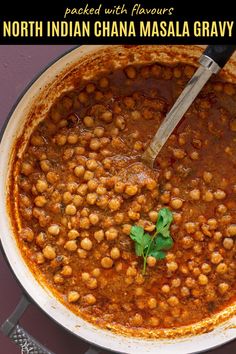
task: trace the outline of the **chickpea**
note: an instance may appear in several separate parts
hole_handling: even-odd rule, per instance
[[[213,252],[211,255],[211,262],[214,264],[219,264],[223,259],[223,258],[219,252]]]
[[[182,296],[185,297],[189,296],[190,295],[190,291],[187,287],[183,286],[180,290]]]
[[[90,289],[96,289],[97,287],[97,279],[95,278],[89,278],[87,282],[86,281],[86,286]]]
[[[89,94],[94,92],[96,88],[96,87],[93,83],[89,83],[88,85],[87,83],[86,90],[88,94],[89,92]]]
[[[220,200],[224,199],[226,196],[226,194],[223,190],[217,189],[218,190],[214,192],[214,195],[215,199]]]
[[[92,138],[90,142],[89,146],[91,150],[95,151],[99,150],[101,145],[99,139],[97,138]]]
[[[72,204],[68,204],[65,209],[65,214],[72,216],[76,214],[77,210],[75,206]]]
[[[94,172],[90,171],[87,170],[87,172],[86,170],[83,177],[85,181],[89,181],[94,178]]]
[[[42,252],[43,252],[44,257],[47,259],[51,260],[55,258],[56,257],[56,253],[54,248],[52,246],[48,245],[44,247]]]
[[[225,263],[222,263],[218,264],[216,268],[216,272],[220,274],[225,274],[227,272],[228,268],[228,267]]]
[[[87,281],[90,279],[90,274],[86,272],[83,272],[81,275],[82,281],[86,282]]]
[[[60,229],[59,225],[55,224],[53,224],[49,226],[47,230],[49,234],[53,235],[54,236],[55,236],[59,235],[60,231]]]
[[[204,285],[208,284],[208,277],[206,275],[202,274],[201,273],[198,277],[198,281],[200,285]]]
[[[165,191],[160,197],[160,199],[164,204],[168,204],[170,201],[170,193],[169,191]]]
[[[93,213],[92,212],[89,216],[90,223],[93,225],[96,225],[99,221],[99,216],[97,214]]]
[[[92,128],[94,125],[94,119],[90,116],[85,116],[83,120],[84,124],[87,128]]]
[[[85,171],[85,170],[84,166],[81,165],[76,167],[75,166],[74,173],[77,177],[82,177],[84,175]]]
[[[72,145],[77,143],[79,138],[78,139],[78,135],[74,133],[70,133],[67,138],[67,142]]]
[[[78,187],[77,191],[80,195],[85,196],[87,192],[88,186],[87,188],[87,184],[82,184]]]
[[[180,209],[183,205],[183,201],[179,198],[172,198],[170,202],[171,207],[176,210]]]
[[[97,190],[96,188],[96,193],[100,195],[105,195],[107,191],[107,189],[103,186],[102,185],[98,185]]]
[[[169,285],[165,284],[164,284],[161,289],[162,292],[165,293],[169,293],[170,292],[170,288]]]
[[[141,326],[143,322],[143,318],[140,314],[136,313],[135,316],[134,316],[130,319],[131,325],[136,326]]]
[[[175,78],[180,78],[182,74],[181,69],[179,67],[175,67],[173,71],[173,74]]]
[[[156,211],[150,211],[148,215],[149,215],[150,220],[154,223],[157,221],[158,216],[158,212]]]
[[[221,240],[223,236],[221,232],[217,231],[218,232],[214,232],[214,237],[213,237],[215,241],[220,241]]]
[[[104,231],[103,230],[99,230],[94,233],[94,237],[97,241],[99,244],[104,238]]]
[[[72,303],[78,301],[78,300],[80,297],[79,293],[76,291],[69,291],[67,297],[68,302]]]
[[[69,251],[73,252],[77,250],[77,244],[76,240],[70,240],[66,242],[64,246],[65,249]]]
[[[138,191],[138,187],[135,185],[128,185],[127,187],[126,185],[125,192],[128,196],[134,196]]]
[[[39,193],[42,193],[46,191],[48,187],[48,185],[46,181],[42,180],[38,180],[36,184],[36,188]]]
[[[58,134],[56,137],[56,143],[58,146],[62,146],[66,144],[67,140],[67,136],[62,134]]]
[[[205,274],[209,274],[210,273],[212,269],[210,265],[207,263],[203,263],[201,267],[203,273]]]
[[[156,264],[156,258],[152,256],[148,256],[147,259],[147,265],[150,267],[154,267]]]
[[[89,229],[90,225],[90,221],[88,217],[84,217],[80,218],[80,228],[85,229]]]
[[[223,295],[224,294],[228,291],[229,287],[229,285],[227,283],[223,282],[224,283],[220,283],[218,286],[218,289],[220,293],[221,294]]]
[[[60,273],[61,273],[61,275],[68,277],[72,275],[72,268],[68,265],[64,265]]]
[[[128,215],[129,219],[134,220],[139,220],[140,218],[140,213],[136,212],[131,209],[128,211]],[[154,228],[153,229],[152,225],[147,225],[145,229],[147,231],[152,231]]]
[[[171,296],[167,299],[167,303],[171,306],[173,307],[178,305],[179,303],[179,301],[177,297],[175,296]]]
[[[21,173],[25,175],[25,176],[29,176],[33,171],[33,167],[32,164],[31,164],[27,162],[23,162],[21,168]]]
[[[173,156],[177,159],[183,159],[186,155],[185,151],[182,149],[173,149]]]
[[[145,290],[141,287],[139,287],[135,289],[135,294],[136,296],[140,296],[143,295],[144,291]]]
[[[202,198],[204,201],[209,202],[213,201],[214,197],[212,192],[210,191],[206,191]]]
[[[83,239],[80,244],[82,249],[86,250],[87,251],[91,250],[93,245],[91,240],[90,239],[86,237],[86,238]]]
[[[194,67],[187,65],[186,65],[184,69],[184,73],[187,77],[188,78],[192,77],[194,73],[195,69]]]
[[[74,203],[75,207],[79,207],[82,206],[83,202],[83,198],[79,195],[75,195],[73,199],[73,205]]]
[[[59,284],[63,284],[64,283],[64,279],[62,275],[58,273],[54,275],[53,279],[54,283]]]
[[[120,181],[119,181],[115,183],[114,189],[116,193],[123,193],[125,188],[125,183],[124,183]]]
[[[192,237],[188,236],[184,236],[182,239],[182,243],[181,241],[183,249],[188,249],[193,247],[194,243],[194,241]]]
[[[113,198],[109,201],[108,205],[111,211],[116,211],[120,209],[121,204],[119,199],[117,198]]]
[[[115,247],[114,246],[111,250],[110,255],[113,260],[119,259],[120,257],[120,252],[119,248]]]
[[[22,238],[28,242],[32,242],[34,238],[34,234],[33,230],[32,230],[29,228],[23,228],[22,230],[21,228],[20,234]]]
[[[94,305],[96,302],[96,298],[95,296],[91,294],[88,294],[83,297],[84,302],[88,305]]]
[[[181,285],[181,281],[180,278],[174,278],[171,282],[172,287],[176,288],[180,286]]]
[[[122,230],[124,234],[129,235],[131,230],[131,227],[133,227],[129,224],[124,224],[122,228]]]
[[[87,203],[90,205],[94,205],[96,203],[97,199],[97,197],[98,197],[96,193],[88,193],[86,199]]]
[[[113,116],[112,112],[111,112],[107,110],[108,111],[106,111],[101,114],[101,118],[104,122],[108,123],[112,122],[113,118]]]
[[[156,299],[152,297],[152,298],[149,299],[147,305],[148,303],[148,307],[151,309],[153,309],[157,307],[157,300]]]
[[[192,277],[187,277],[185,281],[186,286],[191,289],[195,287],[196,283],[195,279],[191,278]]]
[[[94,135],[99,138],[102,138],[104,134],[105,130],[103,127],[96,127],[94,130]]]
[[[86,259],[87,257],[87,251],[84,250],[79,248],[77,251],[78,255],[80,259]]]
[[[118,231],[114,228],[112,227],[106,231],[105,234],[107,240],[110,241],[111,241],[117,238],[118,236]]]
[[[196,223],[192,222],[188,222],[184,224],[185,228],[185,229],[188,234],[192,234],[195,233],[196,229]]]
[[[50,162],[47,160],[44,160],[40,161],[40,166],[43,172],[48,172],[50,169]],[[33,167],[30,165],[32,167],[32,171],[30,173],[34,172],[33,171]]]
[[[229,250],[233,248],[234,242],[232,238],[225,238],[223,242],[223,245],[225,249]]]
[[[224,204],[220,204],[216,207],[218,208],[216,209],[218,213],[223,214],[225,214],[227,212],[227,208]]]
[[[79,232],[77,230],[73,229],[71,229],[68,233],[67,235],[70,240],[73,240],[79,237]]]
[[[124,71],[125,71],[125,73],[129,79],[135,79],[137,75],[136,69],[134,67],[130,66],[129,66],[127,67],[126,67]]]
[[[121,224],[124,220],[124,216],[125,218],[124,213],[120,212],[118,213],[116,213],[114,217],[114,220],[116,224]]]
[[[47,202],[47,200],[44,196],[40,195],[38,196],[34,199],[34,203],[37,207],[42,208]]]
[[[233,237],[236,236],[236,224],[232,224],[228,226],[226,230],[226,232],[229,237]]]
[[[173,272],[177,270],[178,268],[178,264],[176,262],[172,261],[173,262],[167,262],[166,264],[168,271]]]
[[[118,129],[123,130],[125,129],[126,125],[126,121],[124,117],[120,115],[116,117],[115,120],[115,125]]]
[[[153,178],[152,180],[151,178],[147,180],[146,184],[146,188],[151,191],[155,189],[157,187],[157,183]]]
[[[45,262],[45,258],[43,254],[41,252],[37,252],[36,255],[36,260],[37,264],[43,264]]]
[[[209,229],[211,230],[215,230],[217,228],[218,224],[216,219],[212,218],[210,219],[208,219],[207,224],[209,225]]]
[[[89,98],[87,94],[87,93],[82,91],[82,92],[79,93],[78,98],[79,102],[83,104],[86,104],[88,102]]]
[[[209,171],[204,171],[203,175],[203,179],[206,183],[210,183],[211,182],[213,177],[212,173],[208,172]]]
[[[112,267],[113,265],[113,260],[109,257],[103,257],[101,261],[101,264],[103,268],[108,269]]]
[[[50,171],[52,172],[48,172],[46,176],[48,182],[52,184],[54,184],[59,180],[59,176],[54,172]]]
[[[200,198],[200,190],[198,189],[194,189],[190,191],[189,194],[190,198],[193,200],[199,200]]]
[[[160,324],[160,320],[156,317],[152,316],[151,318],[150,316],[149,323],[152,327],[156,327]]]
[[[36,240],[36,244],[40,246],[42,249],[44,245],[45,245],[46,239],[46,234],[42,232],[41,232],[37,235]],[[29,234],[29,240],[33,240],[34,236],[34,233],[33,232]],[[23,237],[24,239],[24,236]]]

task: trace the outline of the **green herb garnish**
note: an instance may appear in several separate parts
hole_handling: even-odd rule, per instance
[[[173,245],[173,240],[170,234],[170,226],[173,220],[172,212],[166,208],[162,208],[158,214],[158,218],[156,224],[156,230],[152,236],[144,231],[143,227],[134,225],[131,229],[130,235],[131,239],[135,242],[135,252],[137,256],[143,256],[143,265],[142,274],[144,275],[146,272],[147,256],[153,256],[157,260],[164,259],[166,254],[163,252],[169,250]]]

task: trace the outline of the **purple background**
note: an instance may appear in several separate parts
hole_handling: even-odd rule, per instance
[[[19,95],[26,86],[46,65],[59,56],[73,47],[68,45],[40,46],[16,46],[0,46],[0,129],[8,113]],[[84,352],[89,347],[84,342],[66,332],[45,315],[41,310],[34,305],[31,305],[23,316],[21,322],[30,333],[56,354],[79,354]],[[20,298],[21,290],[15,280],[1,254],[0,255],[0,326],[15,307]],[[20,354],[20,350],[0,333],[0,354]],[[215,350],[207,352],[207,354],[236,354],[236,341]]]

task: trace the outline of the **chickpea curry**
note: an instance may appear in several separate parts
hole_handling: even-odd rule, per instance
[[[20,225],[18,232],[18,243],[31,268],[35,267],[60,300],[81,317],[101,327],[118,326],[128,329],[137,328],[151,330],[174,328],[196,323],[227,307],[235,300],[236,292],[235,276],[236,272],[235,244],[236,226],[236,86],[216,76],[207,83],[157,157],[154,169],[150,169],[141,162],[141,157],[163,119],[196,69],[192,66],[181,63],[171,66],[158,63],[147,65],[132,65],[100,73],[92,80],[79,82],[75,89],[64,93],[56,100],[45,119],[39,123],[32,133],[22,158],[15,161],[15,166],[19,166],[17,203]],[[136,244],[134,234],[139,232],[138,239],[156,237],[162,211],[169,214],[169,222],[164,234],[169,236],[169,245],[159,249],[159,253],[142,253]],[[141,255],[146,256],[144,269]]]

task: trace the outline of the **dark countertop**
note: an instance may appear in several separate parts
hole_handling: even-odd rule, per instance
[[[68,45],[40,46],[27,45],[2,46],[0,48],[0,95],[1,99],[0,110],[0,129],[8,113],[18,96],[25,87],[38,73],[46,65],[59,56],[73,47]],[[21,322],[27,330],[46,346],[57,354],[78,354],[83,353],[88,347],[88,345],[74,336],[68,333],[56,324],[50,319],[35,305],[31,305],[23,316]],[[16,305],[20,298],[21,290],[10,271],[2,255],[0,253],[0,325],[8,317]],[[0,354],[20,354],[20,350],[0,333]],[[236,354],[236,340],[215,350],[206,352],[206,354]],[[104,351],[103,353],[109,353]]]

